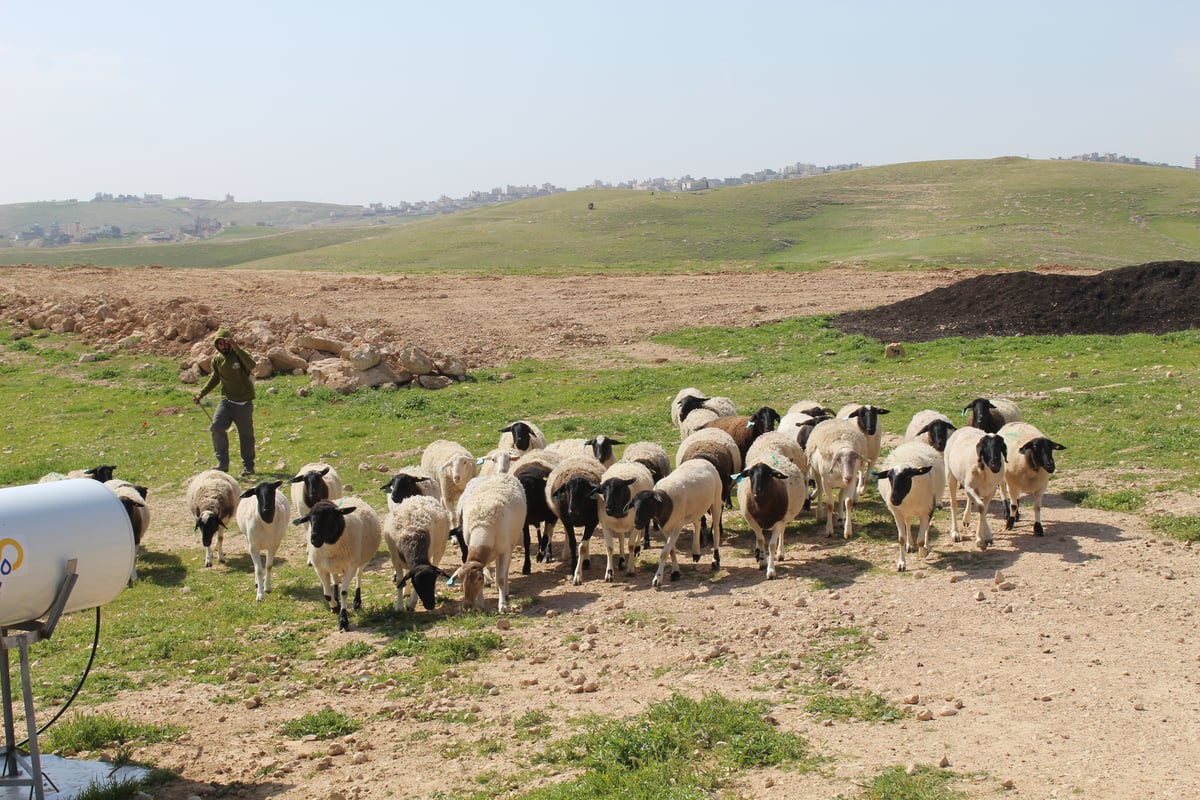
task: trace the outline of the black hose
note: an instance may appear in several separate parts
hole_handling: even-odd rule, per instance
[[[37,730],[38,737],[55,723],[72,704],[80,692],[93,665],[98,647],[100,628],[100,605],[94,609],[96,613],[94,635],[91,653],[87,664],[74,690],[63,706],[58,710],[50,720]],[[28,744],[29,739],[27,738],[15,746],[19,749]]]

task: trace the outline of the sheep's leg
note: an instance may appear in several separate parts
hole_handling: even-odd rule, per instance
[[[957,522],[957,494],[958,482],[954,475],[947,469],[947,491],[949,503],[949,512],[950,530],[953,542],[961,542],[961,536]]]
[[[907,570],[906,555],[911,537],[911,533],[907,521],[897,509],[892,509],[892,514],[896,524],[898,537],[898,548],[899,552],[897,564],[897,572],[903,572]]]
[[[271,549],[265,552],[265,574],[262,588],[263,592],[270,592],[272,587],[273,562],[275,554]]]
[[[852,520],[852,515],[855,504],[855,497],[857,490],[857,486],[852,486],[846,493],[844,501],[844,510],[845,514],[843,532],[843,538],[848,541],[852,536],[853,531]]]
[[[676,529],[669,532],[664,532],[666,537],[664,545],[660,554],[658,566],[652,581],[652,587],[657,588],[661,587],[665,568],[668,558],[672,561],[672,580],[677,580],[679,575],[678,564],[675,552],[675,543],[681,529]]]
[[[500,552],[496,560],[496,584],[498,592],[498,613],[505,614],[509,613],[509,570],[511,554]]]
[[[978,508],[978,526],[976,540],[978,546],[980,550],[986,550],[988,546],[993,540],[993,536],[988,522],[986,513],[990,498],[985,498],[975,495],[968,491],[968,507],[972,503],[976,504]]]
[[[769,545],[764,537],[764,533],[758,524],[747,518],[747,522],[755,534],[755,547],[754,556],[760,570],[765,570],[770,559],[770,554],[768,551]]]
[[[594,531],[594,525],[585,527],[580,544],[580,558],[583,569],[590,569],[590,541]]]
[[[766,548],[766,562],[765,566],[766,574],[766,579],[771,580],[777,578],[776,567],[776,548],[777,540],[781,540],[785,525],[781,522],[774,527],[771,532],[771,536]]]
[[[605,582],[612,582],[614,575],[614,545],[612,532],[607,525],[603,525],[602,529],[606,554],[606,568],[604,578]],[[624,547],[624,536],[619,536],[619,548],[623,553]]]
[[[700,525],[698,521],[693,527],[693,531],[691,555],[693,563],[697,563],[700,559],[702,546]],[[716,518],[714,516],[714,524]]]
[[[927,557],[928,553],[928,541],[929,531],[931,526],[934,509],[932,507],[928,514],[924,515],[920,520],[919,534],[917,540],[919,557],[924,561]],[[935,501],[934,506],[937,506]]]
[[[1039,492],[1033,495],[1034,523],[1033,529],[1035,536],[1044,536],[1044,530],[1041,519],[1043,494]]]
[[[252,544],[248,549],[249,556],[253,564],[254,569],[256,593],[256,602],[262,602],[264,595],[264,567],[262,561],[262,555]]]
[[[205,547],[205,555],[204,568],[211,568],[213,563],[213,549],[211,545]]]
[[[217,562],[224,563],[223,542],[223,534],[219,528],[216,534]]]
[[[721,507],[713,507],[713,517],[712,532],[713,540],[712,544],[713,550],[712,569],[715,573],[720,567],[720,547],[723,530],[722,517],[723,512]]]
[[[573,575],[577,567],[578,563],[578,546],[575,534],[574,527],[564,522],[564,526],[570,557],[570,567]]]
[[[629,555],[625,565],[625,572],[627,576],[633,576],[635,572],[637,558],[639,554],[639,533],[636,528],[631,528],[627,535]],[[649,539],[649,526],[647,526],[641,538],[647,540]]]

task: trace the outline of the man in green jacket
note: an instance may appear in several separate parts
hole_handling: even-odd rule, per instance
[[[237,426],[243,467],[242,478],[255,473],[255,440],[253,426],[253,402],[255,391],[252,373],[254,361],[250,354],[235,343],[230,329],[223,327],[216,332],[214,343],[218,353],[213,356],[211,363],[211,376],[208,382],[194,397],[196,405],[220,383],[223,398],[218,405],[211,424],[210,429],[218,469],[229,472],[229,443],[227,431],[232,423]]]

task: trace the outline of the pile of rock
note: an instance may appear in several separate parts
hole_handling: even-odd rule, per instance
[[[236,340],[256,358],[255,377],[262,379],[278,373],[308,374],[311,386],[323,386],[344,394],[361,387],[414,387],[441,389],[466,378],[468,366],[464,359],[439,353],[428,353],[419,346],[397,342],[397,334],[386,328],[358,331],[347,328],[334,329],[321,314],[305,319],[294,313],[285,319],[258,320],[232,325]],[[0,299],[0,313],[21,328],[78,334],[99,350],[145,352],[181,356],[180,381],[195,384],[207,376],[214,351],[212,335],[226,321],[217,319],[208,305],[179,299],[146,307],[136,307],[127,300],[92,298],[53,302],[14,295]]]

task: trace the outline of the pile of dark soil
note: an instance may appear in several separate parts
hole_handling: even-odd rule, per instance
[[[833,325],[844,332],[861,334],[883,341],[923,341],[956,336],[971,338],[986,336],[1158,333],[1200,328],[1200,262],[1170,261],[1131,266],[1087,276],[1022,272],[987,275],[973,278],[886,306],[840,314],[834,318]]]

